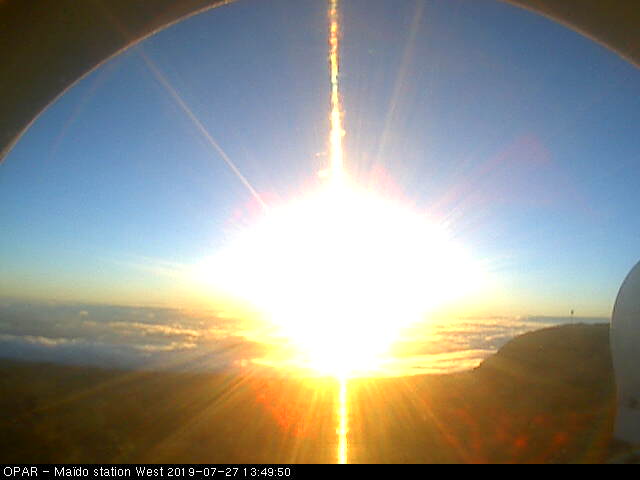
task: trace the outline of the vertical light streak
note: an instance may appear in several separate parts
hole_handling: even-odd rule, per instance
[[[331,180],[334,185],[341,185],[344,174],[342,139],[344,134],[338,82],[339,78],[339,36],[340,38],[338,7],[338,0],[329,0],[328,18],[329,22],[328,42],[329,46],[329,67],[331,91],[330,100],[331,110],[330,114],[329,155]],[[338,417],[338,446],[337,459],[339,464],[347,464],[348,455],[348,444],[347,440],[348,426],[348,414],[347,379],[346,376],[339,378]]]
[[[348,414],[347,377],[339,378],[339,391],[338,414],[338,421],[339,425],[338,432],[338,464],[346,464],[348,456],[348,444],[347,440],[348,426]]]
[[[333,181],[340,181],[343,176],[343,158],[342,139],[344,132],[342,125],[342,116],[338,84],[339,74],[339,39],[340,33],[339,29],[338,0],[329,0],[329,9],[328,13],[329,21],[329,62],[331,93],[330,101],[331,105],[330,122],[330,134],[329,138],[330,146],[330,166],[331,177]]]

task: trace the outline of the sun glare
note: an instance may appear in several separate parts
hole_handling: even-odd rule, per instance
[[[373,374],[381,367],[386,353],[405,327],[423,319],[426,312],[466,293],[469,286],[478,285],[478,270],[466,251],[448,237],[446,230],[409,206],[352,182],[346,174],[342,141],[344,134],[339,88],[339,43],[341,35],[337,0],[329,0],[328,18],[329,78],[331,87],[328,178],[321,188],[283,206],[265,209],[260,218],[201,268],[199,278],[219,292],[253,306],[276,328],[276,334],[293,345],[297,358],[289,363],[340,379]]]
[[[403,328],[421,319],[425,312],[460,294],[475,277],[473,265],[468,254],[448,238],[444,229],[428,221],[425,217],[395,201],[346,183],[328,183],[323,189],[282,207],[269,210],[256,224],[241,233],[230,246],[219,253],[206,268],[216,288],[252,304],[276,326],[279,334],[291,340],[299,353],[303,365],[323,374],[343,378],[375,371],[389,348]]]

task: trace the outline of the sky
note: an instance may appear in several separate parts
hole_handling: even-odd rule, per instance
[[[342,35],[340,84],[344,115],[346,168],[355,179],[379,184],[414,207],[445,223],[453,236],[489,268],[491,287],[466,307],[468,314],[503,315],[578,315],[609,317],[621,281],[639,258],[640,146],[640,71],[600,45],[541,16],[495,1],[344,0],[341,4]],[[7,299],[171,307],[201,305],[216,295],[196,288],[184,273],[223,247],[236,232],[260,216],[260,205],[168,93],[162,81],[172,86],[251,185],[269,203],[282,203],[313,185],[327,160],[329,94],[326,3],[322,1],[241,0],[179,22],[112,59],[81,80],[41,115],[0,166],[0,297]]]

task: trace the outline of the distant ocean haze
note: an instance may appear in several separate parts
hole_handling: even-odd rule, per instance
[[[14,359],[67,364],[100,366],[108,368],[212,371],[244,369],[267,357],[279,340],[250,331],[242,318],[230,318],[227,314],[212,312],[197,313],[167,308],[111,306],[104,305],[31,303],[6,301],[0,305],[0,357]],[[449,318],[429,321],[412,327],[393,345],[381,364],[377,374],[394,376],[434,373],[442,374],[472,369],[517,335],[551,326],[572,323],[609,323],[609,318],[531,317],[497,317]]]

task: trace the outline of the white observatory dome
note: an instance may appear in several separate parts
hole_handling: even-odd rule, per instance
[[[611,321],[610,340],[615,377],[617,386],[618,406],[614,437],[635,444],[640,444],[640,262],[630,272],[622,284],[616,300]]]

